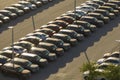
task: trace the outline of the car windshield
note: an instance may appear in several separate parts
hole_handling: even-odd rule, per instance
[[[37,61],[41,59],[41,57],[37,56],[35,56],[35,58]]]
[[[119,61],[115,60],[107,60],[104,62],[112,63],[119,64]]]
[[[79,27],[81,31],[84,31],[84,28],[83,27]]]
[[[22,67],[18,67],[17,69],[16,67],[16,71],[21,72],[25,69]]]
[[[25,66],[26,65],[27,66],[31,66],[32,64],[30,61],[26,62]]]
[[[4,18],[4,16],[2,15],[0,15],[0,18]]]
[[[47,50],[46,50],[42,52],[46,55],[49,55],[50,52]]]

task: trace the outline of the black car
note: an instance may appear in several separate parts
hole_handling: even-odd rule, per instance
[[[19,39],[19,41],[27,41],[33,43],[36,47],[38,45],[40,41],[41,41],[43,40],[39,38],[34,36],[27,36],[29,37],[24,37]]]
[[[91,35],[91,31],[89,29],[85,29],[83,26],[74,24],[69,24],[71,25],[68,25],[66,29],[72,30],[77,31],[75,32],[85,35],[83,36],[87,36]]]
[[[37,7],[41,7],[43,5],[41,1],[39,0],[28,0],[29,2],[36,5]]]
[[[96,27],[103,27],[104,26],[104,22],[100,20],[97,19],[97,18],[90,16],[82,16],[80,20],[88,22],[94,25],[96,25]]]
[[[2,65],[6,63],[11,59],[3,55],[0,55],[0,64],[2,64]]]
[[[0,51],[0,55],[7,56],[5,57],[11,58],[19,56],[19,54],[15,52],[14,52],[11,50],[7,50],[5,51]]]
[[[79,20],[81,16],[81,15],[77,13],[74,13],[70,12],[72,13],[68,12],[61,15],[62,16],[70,16],[74,18],[75,20]]]
[[[120,8],[117,4],[111,3],[107,2],[109,3],[105,3],[104,6],[108,6],[113,8],[115,10],[119,10],[120,12]]]
[[[115,15],[111,13],[109,13],[109,11],[101,9],[97,9],[93,12],[98,13],[99,13],[106,17],[110,17],[108,18],[113,19],[115,18]]]
[[[36,29],[35,32],[41,32],[46,34],[50,36],[51,37],[56,31],[53,30],[48,28],[44,28],[40,29]]]
[[[37,64],[33,64],[33,63],[26,59],[19,58],[15,57],[17,58],[13,58],[15,59],[10,61],[10,62],[16,64],[17,64],[23,67],[24,68],[29,70],[34,73],[34,72],[38,72],[39,70],[39,66]]]
[[[23,53],[18,57],[29,60],[30,61],[35,64],[37,64],[41,67],[45,67],[48,63],[47,59],[42,58],[36,54],[28,53]]]
[[[72,38],[68,35],[60,33],[55,33],[55,35],[54,33],[52,37],[55,38],[57,38],[62,40],[67,43],[70,43],[71,46],[74,46],[78,44],[77,40],[75,39],[70,39]]]
[[[42,25],[40,28],[42,29],[43,28],[48,28],[54,30],[56,32],[58,32],[62,27],[58,25],[54,24],[50,24],[46,25]]]
[[[87,2],[92,2],[97,4],[101,6],[105,3],[104,1],[100,0],[91,0],[93,1],[89,1]]]
[[[88,29],[92,32],[96,31],[97,29],[98,28],[94,25],[89,23],[89,22],[77,20],[78,21],[75,21],[72,23],[80,26],[82,26],[86,29]]]
[[[0,27],[2,27],[3,23],[2,19],[1,21],[0,19]]]
[[[48,38],[44,41],[47,42],[54,44],[58,47],[62,48],[66,51],[70,49],[70,44],[69,43],[65,43],[63,40],[55,38]]]
[[[10,17],[10,19],[13,19],[17,18],[17,14],[15,13],[10,12],[12,11],[4,10],[0,10],[0,14],[2,14],[6,16]]]
[[[41,32],[33,32],[35,33],[30,33],[25,36],[34,36],[39,38],[43,40],[41,41],[45,41],[47,37],[48,37],[50,36],[46,34]]]
[[[54,20],[56,21],[51,21],[47,23],[50,24],[55,24],[61,27],[62,28],[66,28],[66,27],[69,23],[63,20]]]
[[[17,77],[21,80],[26,80],[30,79],[31,73],[29,70],[25,69],[19,65],[8,62],[9,63],[6,63],[1,67],[2,73],[8,75],[6,76],[11,76],[9,75]],[[13,65],[14,65],[14,66],[13,67]]]
[[[109,11],[111,13],[116,15],[117,17],[120,13],[119,10],[114,10],[112,7],[108,6],[100,6],[99,9],[101,9]]]
[[[22,10],[26,13],[30,12],[30,8],[25,6],[21,4],[12,4],[11,7],[15,7]]]
[[[9,22],[10,20],[10,18],[9,17],[2,14],[0,14],[0,20],[1,20],[5,23]]]
[[[31,49],[31,53],[36,54],[41,57],[47,59],[49,61],[54,61],[58,58],[57,57],[55,53],[50,53],[47,49],[43,48],[36,47],[32,47]]]
[[[29,52],[32,46],[33,47],[35,45],[30,42],[26,41],[21,41],[19,42],[14,42],[15,47],[16,46],[20,46],[28,50],[26,51]]]
[[[86,15],[91,16],[97,18],[99,20],[101,20],[106,24],[110,21],[109,17],[106,17],[99,13],[93,12],[91,13],[89,13]]]
[[[24,11],[19,9],[15,7],[6,7],[3,9],[8,10],[14,13],[15,13],[19,16],[24,15]]]
[[[45,42],[40,42],[38,46],[38,47],[47,49],[48,50],[53,53],[56,53],[57,56],[61,56],[64,55],[64,51],[63,48],[59,48],[55,45],[51,43]]]
[[[99,4],[91,2],[87,3],[80,4],[82,5],[80,6],[88,5],[94,7],[94,8],[98,8],[99,6]]]
[[[86,15],[87,13],[87,12],[80,10],[69,10],[71,11],[67,11],[67,13],[76,13],[82,16]],[[75,18],[74,17],[74,19],[75,19]]]
[[[68,22],[70,24],[72,24],[74,20],[74,18],[70,16],[60,16],[54,19],[57,20],[62,20]]]
[[[120,6],[120,1],[116,0],[111,0],[107,2],[112,3],[113,3],[119,6]]]
[[[28,50],[20,46],[16,46],[14,45],[13,47],[11,46],[6,47],[2,49],[4,51],[9,50],[13,51],[12,50],[15,52],[20,54],[24,52],[28,52],[26,51]]]
[[[76,31],[67,29],[62,29],[58,32],[60,33],[69,35],[70,37],[78,40],[79,41],[85,40],[84,39],[84,35],[82,34],[78,34]]]
[[[32,10],[38,9],[37,8],[37,6],[36,5],[31,3],[27,1],[18,1],[18,3],[30,8]]]

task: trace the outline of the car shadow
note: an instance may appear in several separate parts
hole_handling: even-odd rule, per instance
[[[47,64],[49,65],[45,68],[41,69],[39,73],[35,74],[32,75],[30,79],[31,80],[35,80],[33,79],[40,80],[47,80],[50,75],[53,74],[57,73],[59,69],[65,67],[67,63],[68,63],[72,62],[74,58],[79,57],[81,52],[85,52],[87,49],[89,47],[94,45],[94,43],[99,41],[101,37],[106,36],[108,32],[112,31],[113,29],[117,27],[120,22],[120,17],[115,18],[117,19],[111,21],[107,24],[101,28],[100,28],[94,33],[90,36],[86,38],[85,39],[85,40],[81,42],[76,46],[72,48],[67,52],[65,52],[65,55],[57,59],[57,61]]]
[[[14,26],[19,23],[31,17],[32,16],[36,15],[36,14],[41,12],[45,10],[46,9],[47,9],[55,5],[56,4],[57,4],[62,1],[65,1],[63,0],[54,0],[51,2],[43,5],[39,8],[38,8],[35,10],[25,14],[24,15],[19,17],[15,19],[10,21],[10,22],[5,24],[0,27],[0,33],[2,33],[2,31],[7,30],[9,26]]]

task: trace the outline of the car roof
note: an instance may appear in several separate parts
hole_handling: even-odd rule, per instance
[[[21,55],[33,57],[38,56],[36,54],[28,53],[22,53]]]

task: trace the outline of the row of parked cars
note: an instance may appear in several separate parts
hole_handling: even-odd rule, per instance
[[[37,9],[38,8],[48,3],[54,1],[52,0],[19,0],[19,2],[15,4],[11,4],[11,6],[6,7],[2,10],[0,10],[0,26],[4,25],[6,23],[10,22],[12,20],[16,19],[18,17],[30,12]]]
[[[108,23],[116,17],[120,15],[120,10],[119,5],[120,7],[120,1],[98,0],[90,0],[92,1],[87,1],[79,6],[76,7],[76,10],[67,11],[67,12],[57,17],[52,21],[51,21],[44,25],[40,26],[40,28],[35,30],[34,32],[28,34],[24,37],[20,38],[19,41],[15,42],[14,43],[14,44],[4,48],[0,51],[0,68],[1,72],[6,73],[8,74],[13,73],[19,76],[23,76],[19,78],[28,79],[29,76],[30,78],[31,73],[33,73],[37,72],[48,64],[49,62],[54,61],[59,57],[64,55],[64,53],[81,42],[86,38],[84,37],[88,37],[97,30],[101,27],[105,27],[103,26]]]
[[[119,51],[115,51],[107,53],[104,54],[103,57],[97,60],[96,64],[93,65],[98,67],[94,70],[97,72],[103,73],[107,70],[105,69],[112,65],[113,66],[119,66],[120,64],[120,51],[118,50]],[[94,78],[96,78],[96,80],[108,80],[105,76],[101,75],[103,76],[100,75],[98,75]],[[85,71],[83,74],[85,80],[88,80],[89,74],[90,74],[89,71]],[[119,74],[119,70],[118,73],[117,73],[113,75]]]

